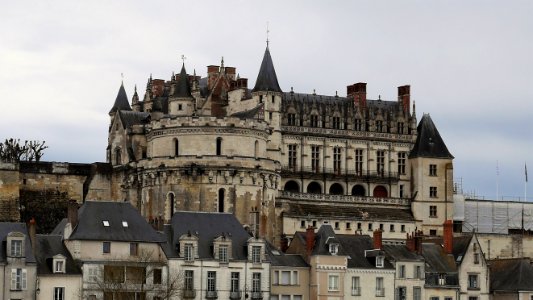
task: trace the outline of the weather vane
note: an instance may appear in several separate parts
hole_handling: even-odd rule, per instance
[[[183,65],[186,59],[185,55],[181,55],[181,58],[183,63]]]

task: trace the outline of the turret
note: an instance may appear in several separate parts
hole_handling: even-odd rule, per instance
[[[184,64],[183,64],[172,94],[169,98],[169,114],[176,115],[192,115],[193,109],[194,99],[191,93],[191,87],[188,74],[186,72]]]
[[[110,117],[114,117],[117,111],[120,110],[126,110],[130,111],[132,110],[130,106],[126,92],[124,88],[123,84],[122,82],[113,106],[109,112]]]
[[[139,97],[137,91],[137,87],[135,84],[134,93],[134,94],[132,98],[132,110],[138,112],[140,112],[141,109],[139,101]]]

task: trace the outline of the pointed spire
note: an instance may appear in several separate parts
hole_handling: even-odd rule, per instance
[[[185,69],[184,63],[183,62],[182,67],[178,81],[175,88],[173,96],[184,98],[188,98],[192,97],[191,92],[191,87],[189,81],[188,76]]]
[[[222,55],[221,62],[221,69],[225,68],[224,67],[224,58]]]
[[[409,155],[409,158],[425,157],[430,158],[443,158],[454,159],[453,155],[449,152],[444,142],[431,118],[429,114],[424,114],[417,128],[418,135],[414,146]]]
[[[139,100],[139,99],[137,91],[137,87],[135,84],[134,90],[134,94],[132,98],[132,104],[137,104]]]
[[[264,54],[262,63],[260,69],[253,92],[260,91],[267,91],[282,92],[282,91],[279,85],[274,67],[268,46],[268,44]]]
[[[116,111],[121,110],[126,110],[130,111],[132,110],[125,90],[124,87],[123,82],[122,82],[118,93],[113,106],[109,113],[111,115],[115,113]]]

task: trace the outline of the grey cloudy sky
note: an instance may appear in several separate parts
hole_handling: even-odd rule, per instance
[[[150,72],[156,78],[169,79],[173,71],[179,72],[181,54],[187,55],[186,70],[204,76],[208,64],[218,64],[222,55],[227,65],[237,67],[237,72],[254,84],[265,46],[267,21],[270,28],[271,52],[282,89],[331,95],[345,95],[347,85],[357,82],[368,82],[368,98],[396,99],[397,86],[409,84],[419,120],[423,112],[430,113],[454,157],[455,178],[463,181],[463,190],[491,198],[496,197],[496,183],[499,182],[499,195],[508,198],[524,197],[524,163],[528,161],[533,178],[533,32],[533,1],[243,1],[9,1],[0,8],[0,93],[3,112],[0,122],[0,138],[44,139],[50,147],[45,154],[44,160],[79,162],[104,161],[110,110],[118,90],[123,72],[125,88],[131,99],[135,83],[143,93]],[[497,161],[499,165],[499,180],[496,175]]]

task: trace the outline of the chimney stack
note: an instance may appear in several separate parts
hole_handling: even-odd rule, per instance
[[[446,220],[444,224],[443,225],[443,235],[444,249],[447,254],[452,254],[453,250],[453,221],[451,220]]]
[[[378,249],[381,250],[383,249],[382,242],[382,231],[379,229],[378,229],[373,232],[373,239],[374,249]]]
[[[358,105],[362,107],[366,107],[366,83],[365,83],[360,82],[347,87],[347,96],[354,99],[354,105]]]
[[[410,252],[414,252],[417,250],[416,247],[415,234],[414,232],[410,235],[408,232],[406,235],[406,246]]]
[[[283,234],[280,241],[280,249],[282,252],[286,252],[288,248],[288,238]]]
[[[29,237],[31,242],[31,244],[33,253],[35,254],[36,244],[36,222],[35,218],[31,217],[33,218],[29,221],[28,228]]]
[[[311,255],[312,251],[314,247],[315,241],[315,236],[314,227],[310,226],[306,229],[306,249],[307,257],[309,258]]]
[[[410,112],[410,85],[406,85],[402,86],[398,86],[398,101],[402,107],[404,112]]]
[[[69,200],[68,205],[68,210],[67,214],[68,222],[71,224],[71,228],[74,229],[78,222],[78,203],[74,200]]]

